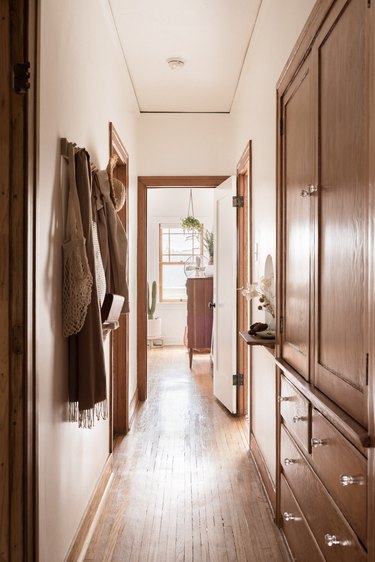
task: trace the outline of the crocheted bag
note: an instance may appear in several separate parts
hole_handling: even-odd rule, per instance
[[[69,174],[69,187],[68,204],[65,235],[65,239],[63,246],[63,335],[67,337],[78,333],[82,328],[86,317],[87,309],[91,301],[93,278],[88,263],[86,251],[86,244],[83,232],[79,201],[77,190],[75,174],[75,165],[74,146],[70,142],[68,146]]]

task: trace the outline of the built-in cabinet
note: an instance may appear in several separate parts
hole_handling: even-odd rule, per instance
[[[368,491],[369,414],[372,410],[372,397],[368,397],[369,362],[374,346],[368,335],[370,326],[369,305],[370,221],[369,206],[371,182],[369,177],[370,147],[370,116],[374,114],[369,99],[371,68],[370,30],[374,20],[372,3],[367,0],[321,0],[317,5],[278,84],[278,308],[276,349],[278,400],[278,519],[295,560],[366,560],[371,506]]]

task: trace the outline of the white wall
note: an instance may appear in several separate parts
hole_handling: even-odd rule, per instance
[[[159,224],[164,222],[179,224],[181,219],[187,215],[190,189],[186,188],[165,189],[148,189],[148,203],[147,220],[148,224],[147,239],[147,276],[151,286],[152,281],[156,280],[159,288]],[[159,303],[159,290],[158,291],[156,315],[162,319],[162,334],[165,345],[182,345],[187,318],[187,303]],[[214,202],[214,189],[200,189],[192,189],[194,208],[194,215],[204,224],[205,228],[212,232],[213,228]]]
[[[39,166],[37,216],[37,352],[39,447],[39,472],[40,562],[60,562],[64,559],[107,458],[109,449],[109,427],[106,421],[97,422],[92,430],[78,429],[77,424],[67,422],[67,341],[62,337],[61,320],[61,247],[63,232],[61,217],[61,203],[59,139],[65,137],[88,149],[93,161],[103,169],[108,159],[109,120],[114,123],[130,155],[130,216],[136,216],[137,132],[138,110],[106,0],[90,0],[55,2],[41,0],[39,143]],[[131,327],[130,356],[131,395],[135,388],[136,288],[134,275],[130,282]],[[135,269],[136,225],[133,221],[129,236],[131,268]]]
[[[235,173],[235,161],[233,147],[233,139],[230,115],[224,114],[142,114],[140,118],[139,141],[139,148],[140,154],[139,163],[141,175],[229,175]]]
[[[272,256],[275,266],[276,242],[276,83],[316,0],[263,0],[259,16],[245,63],[231,115],[233,120],[235,153],[238,160],[248,141],[252,139],[253,225],[255,234],[253,244],[258,244],[259,258],[255,268],[254,279],[264,274],[265,261],[268,254]],[[273,478],[275,480],[276,467],[275,446],[276,440],[275,427],[275,370],[273,361],[268,352],[261,348],[253,348],[253,397],[254,405],[252,416],[254,434]],[[254,310],[254,320],[262,319],[262,313]]]

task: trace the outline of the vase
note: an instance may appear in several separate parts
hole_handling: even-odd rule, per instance
[[[156,338],[161,338],[161,326],[162,328],[161,318],[155,318],[153,319],[147,319],[147,338],[149,339],[153,338],[158,339]]]

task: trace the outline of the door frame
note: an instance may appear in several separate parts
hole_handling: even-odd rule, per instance
[[[252,233],[251,229],[252,219],[252,207],[251,203],[252,191],[251,160],[252,148],[251,139],[246,146],[237,165],[236,171],[237,197],[243,197],[243,206],[237,208],[237,288],[244,287],[251,279],[251,264],[250,253],[252,246]],[[250,314],[250,308],[248,302],[238,290],[237,295],[237,373],[243,374],[244,380],[243,385],[237,385],[237,415],[244,415],[249,414],[250,404],[248,398],[249,388],[251,384],[250,378],[251,374],[249,363],[249,350],[248,346],[239,334],[240,331],[247,331],[249,326]]]
[[[147,308],[147,195],[148,189],[163,188],[180,188],[184,187],[201,188],[214,188],[231,176],[138,176],[138,183],[137,239],[137,377],[138,397],[141,402],[147,400],[147,316],[146,312]]]
[[[120,315],[120,325],[118,329],[111,333],[110,346],[110,382],[109,386],[110,400],[110,411],[109,415],[110,435],[110,454],[113,450],[113,438],[114,434],[127,434],[130,428],[129,411],[129,314]],[[119,135],[112,122],[109,122],[109,156],[118,156],[118,161],[114,170],[113,175],[123,183],[125,187],[125,203],[122,209],[118,213],[127,234],[129,231],[129,155]],[[126,271],[127,283],[129,283],[129,253],[127,250],[126,257]]]
[[[2,266],[0,290],[0,316],[3,330],[0,351],[1,378],[0,393],[0,410],[1,414],[0,439],[2,445],[0,455],[0,558],[33,562],[38,559],[37,440],[37,392],[35,362],[36,312],[36,285],[35,281],[36,261],[35,235],[36,229],[37,101],[37,41],[39,12],[36,0],[10,0],[1,3],[0,25],[3,39],[0,66],[7,79],[0,83],[0,115],[3,126],[0,142],[0,167],[2,171],[0,197],[2,205],[0,259]],[[22,92],[15,91],[13,84],[14,64],[30,62],[29,86]]]

